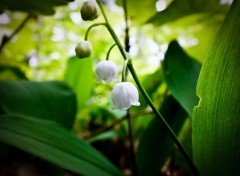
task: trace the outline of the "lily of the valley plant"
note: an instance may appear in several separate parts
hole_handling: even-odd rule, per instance
[[[141,92],[143,96],[150,106],[155,114],[174,141],[180,151],[189,165],[195,175],[199,175],[198,171],[196,167],[182,145],[177,138],[177,137],[171,128],[157,109],[148,95],[144,88],[140,82],[133,66],[127,53],[124,49],[118,37],[114,31],[108,20],[104,10],[102,4],[101,0],[89,0],[84,2],[82,7],[80,11],[82,18],[84,21],[96,19],[99,15],[98,11],[100,10],[102,12],[105,22],[101,23],[97,23],[90,26],[87,31],[85,36],[85,40],[87,41],[87,37],[90,30],[94,27],[101,25],[105,26],[111,35],[115,43],[110,49],[107,55],[106,61],[100,61],[96,66],[96,76],[98,81],[101,82],[106,81],[104,82],[109,83],[116,80],[118,72],[117,66],[113,62],[108,60],[109,54],[113,46],[117,46],[122,56],[125,61],[122,73],[122,82],[116,84],[113,88],[111,93],[112,107],[114,109],[128,109],[132,106],[140,106],[138,90],[132,82],[126,82],[126,68],[128,68],[136,84]],[[82,59],[84,55],[89,58],[91,52],[87,52],[91,50],[91,48],[86,46],[86,44],[82,45],[79,44],[76,48],[76,55]],[[131,133],[131,124],[130,117],[128,121],[129,125],[129,136],[131,148],[131,152],[134,153],[132,138]],[[135,164],[132,156],[132,162],[133,168]]]

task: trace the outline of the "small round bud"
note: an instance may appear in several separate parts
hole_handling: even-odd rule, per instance
[[[112,108],[115,109],[119,108],[120,109],[126,109],[130,108],[131,105],[135,106],[139,106],[140,105],[139,100],[139,96],[137,88],[130,82],[120,82],[122,83],[117,83],[114,87],[111,93],[111,99],[113,104]]]
[[[92,52],[92,46],[90,42],[86,41],[81,41],[83,42],[78,43],[75,49],[75,50],[77,57],[82,58],[90,57]]]
[[[108,83],[112,82],[110,81],[115,81],[117,79],[118,69],[114,62],[107,60],[103,60],[105,61],[100,61],[96,66],[95,72],[96,70],[96,75],[98,82],[100,82],[104,81]]]
[[[91,21],[95,19],[99,16],[99,11],[98,6],[95,0],[89,0],[85,2],[84,2],[82,6],[80,11],[82,19],[85,21]]]

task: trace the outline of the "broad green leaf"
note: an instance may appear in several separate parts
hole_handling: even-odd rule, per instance
[[[79,108],[81,108],[85,106],[88,99],[90,97],[93,86],[93,81],[94,77],[93,72],[93,63],[91,58],[83,59],[78,59],[77,57],[73,57],[69,59],[66,71],[64,80],[71,86],[77,95],[78,105]]]
[[[228,9],[228,5],[223,5],[219,3],[219,0],[200,0],[196,1],[188,0],[174,0],[164,11],[156,13],[156,14],[147,21],[148,23],[152,23],[155,25],[161,25],[186,17],[190,15],[204,13],[210,15],[214,15],[218,13],[226,13],[227,9]]]
[[[122,175],[118,169],[114,166],[96,150],[68,131],[55,122],[46,120],[38,119],[20,115],[7,114],[0,116],[0,141],[17,147],[23,150],[33,154],[55,164],[59,166],[77,173],[82,174],[88,176],[107,176],[116,175],[114,176]]]
[[[140,176],[157,176],[165,162],[172,152],[174,147],[174,143],[171,138],[158,119],[154,118],[150,123],[141,136],[137,152],[137,160],[138,172]],[[166,98],[161,108],[160,112],[162,113],[166,120],[172,128],[175,133],[178,134],[182,126],[188,115],[185,111],[180,105],[174,98],[170,96],[170,97]]]
[[[163,62],[163,68],[165,77],[168,87],[170,90],[172,94],[182,106],[188,113],[191,117],[193,108],[197,103],[198,99],[195,92],[196,88],[197,81],[201,66],[201,65],[186,54],[176,41],[172,41],[174,42],[171,42],[166,53],[165,58]]]
[[[51,15],[55,13],[54,8],[56,6],[67,5],[68,2],[65,0],[52,0],[48,1],[36,0],[17,0],[19,1],[13,0],[1,0],[0,3],[0,11],[8,10],[15,11],[21,11],[35,13],[40,13],[46,15]]]
[[[198,106],[194,108],[193,117],[193,154],[194,160],[202,176],[203,175],[209,175],[227,176],[240,175],[239,165],[240,161],[240,142],[239,138],[240,134],[240,121],[239,117],[240,97],[240,49],[240,37],[239,33],[240,29],[240,23],[239,19],[240,13],[240,1],[234,1],[228,14],[222,26],[210,48],[203,64],[197,87],[197,93],[200,99]]]
[[[141,23],[145,22],[148,19],[152,16],[157,12],[155,4],[156,4],[156,0],[147,0],[143,1],[133,0],[128,0],[126,1],[127,5],[127,9],[129,18],[134,22]],[[117,0],[117,3],[122,6],[123,5],[121,0]]]
[[[72,128],[73,123],[75,119],[76,111],[76,97],[72,90],[65,83],[61,82],[39,82],[15,81],[10,82],[0,82],[0,114],[20,114],[37,118],[51,120],[55,121],[59,123],[68,128]]]

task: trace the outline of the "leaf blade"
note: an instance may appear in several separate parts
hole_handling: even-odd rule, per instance
[[[157,12],[156,7],[155,8],[156,1],[154,0],[141,1],[140,4],[138,0],[128,0],[127,3],[127,9],[129,18],[134,22],[139,24],[143,23],[156,12]],[[122,1],[117,0],[117,2],[119,5],[123,5]],[[138,12],[141,11],[141,13]]]
[[[58,125],[57,123],[40,119],[36,119],[24,116],[7,114],[9,115],[2,115],[0,119],[0,140],[8,144],[13,145],[38,156],[43,158],[60,166],[78,173],[86,175],[121,175],[121,173],[106,159],[99,153],[94,149],[69,132],[65,129]]]
[[[218,0],[200,0],[196,1],[186,0],[175,0],[163,11],[162,12],[158,12],[146,22],[148,23],[152,23],[155,25],[161,25],[178,20],[185,17],[195,14],[211,14],[214,12],[215,14],[219,14],[224,13],[228,10],[228,5],[224,5],[220,4]]]
[[[174,41],[169,44],[169,47],[166,53],[165,58],[163,62],[163,66],[164,74],[168,87],[170,90],[172,94],[176,99],[188,113],[191,117],[193,107],[197,104],[198,100],[198,99],[195,92],[197,83],[198,76],[201,68],[201,65],[193,59],[187,55],[184,51],[176,41]]]
[[[240,88],[240,82],[239,78],[240,72],[240,59],[239,61],[240,54],[239,50],[240,44],[240,39],[239,34],[240,26],[239,17],[240,5],[239,1],[234,1],[228,14],[220,30],[210,48],[203,65],[198,82],[197,89],[197,93],[200,98],[199,105],[194,108],[193,117],[193,157],[202,175],[239,175],[238,163],[240,162],[240,144],[239,140],[240,132],[239,114],[240,100],[239,92]]]
[[[85,104],[90,96],[91,95],[91,91],[93,87],[93,74],[94,76],[93,67],[93,63],[92,59],[81,59],[81,60],[76,57],[71,57],[68,62],[67,68],[66,70],[64,79],[67,84],[72,87],[73,91],[74,90],[77,95],[78,104],[78,108],[81,108],[85,106]]]
[[[19,81],[5,81],[0,83],[0,112],[5,114],[8,113],[20,114],[42,119],[46,119],[55,121],[61,124],[67,128],[71,128],[75,119],[76,111],[76,97],[72,90],[65,83],[58,81],[39,82]]]

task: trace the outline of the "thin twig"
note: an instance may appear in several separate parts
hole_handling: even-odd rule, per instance
[[[122,122],[127,119],[126,116],[120,119],[116,119],[118,120],[113,121],[113,123],[108,126],[102,127],[98,129],[97,129],[91,133],[92,134],[88,137],[91,138],[105,132],[110,130],[117,126],[118,125]]]
[[[122,123],[123,121],[127,119],[127,116],[125,116],[120,119],[118,119],[112,122],[110,125],[102,127],[98,129],[97,129],[91,133],[91,135],[87,138],[91,138],[105,132],[110,130],[114,128],[118,125]],[[154,113],[151,111],[141,110],[143,111],[139,111],[131,116],[131,118],[135,118],[144,116],[145,115],[150,115]]]
[[[131,116],[129,108],[127,111],[127,116],[126,114],[128,125],[128,129],[130,145],[130,156],[132,167],[132,174],[133,176],[137,176],[138,175],[137,172],[137,168],[135,155],[134,146],[134,142],[132,129]]]
[[[130,38],[129,35],[129,30],[128,19],[128,15],[127,4],[126,0],[123,0],[123,7],[124,11],[125,23],[126,27],[125,25],[125,48],[126,52],[129,52],[130,48],[130,44],[129,39]]]
[[[133,176],[137,176],[138,174],[136,162],[135,152],[134,147],[134,143],[132,127],[131,116],[130,110],[128,108],[127,112],[127,116],[126,114],[127,119],[129,132],[130,150],[130,156],[132,167],[132,174]],[[122,0],[123,4],[124,13],[125,23],[125,48],[126,52],[129,52],[130,50],[129,34],[128,17],[127,2],[126,0]],[[125,80],[127,77],[128,73],[127,64],[129,59],[128,58],[125,62],[123,72],[123,81],[127,81]]]
[[[13,32],[10,36],[4,36],[2,40],[2,42],[0,46],[0,53],[5,45],[6,44],[18,33],[20,32],[29,20],[30,19],[34,16],[34,15],[30,13],[31,14],[28,14],[18,27]]]

